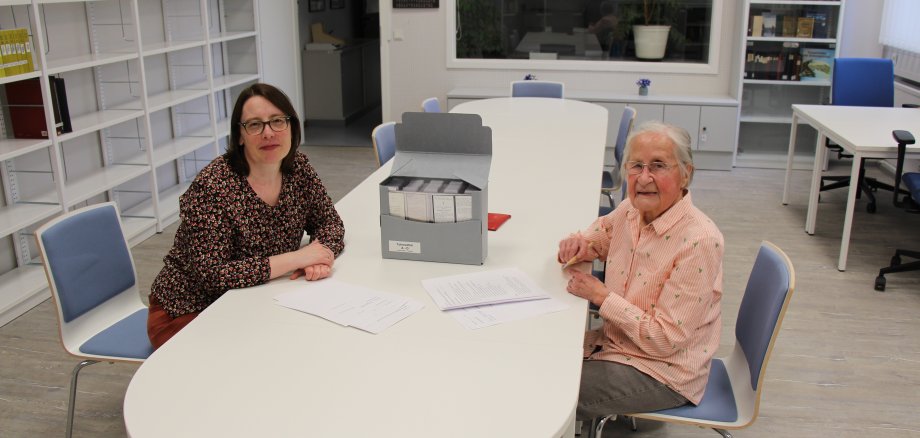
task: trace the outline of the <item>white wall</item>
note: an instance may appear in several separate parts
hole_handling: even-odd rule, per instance
[[[737,86],[738,43],[740,32],[738,25],[741,5],[741,0],[723,0],[719,73],[713,75],[693,74],[694,75],[626,72],[580,72],[531,69],[521,70],[450,69],[446,67],[446,33],[447,9],[443,0],[439,9],[391,9],[391,2],[381,2],[381,43],[384,120],[398,120],[403,112],[419,110],[420,103],[424,98],[435,96],[445,103],[446,93],[454,87],[505,87],[512,80],[520,79],[527,73],[534,73],[541,79],[566,82],[567,89],[606,90],[632,92],[639,76],[653,79],[653,93],[664,93],[702,95],[732,95]],[[878,33],[881,14],[881,0],[846,0],[841,53],[845,56],[881,56],[881,48],[878,44]]]
[[[720,58],[718,74],[671,74],[628,72],[589,72],[530,69],[521,70],[451,69],[446,68],[446,29],[447,13],[446,2],[442,0],[440,9],[391,9],[391,2],[381,2],[381,41],[383,93],[383,120],[398,120],[404,111],[418,111],[422,100],[428,97],[438,97],[444,106],[448,90],[457,87],[510,87],[510,81],[522,79],[525,74],[534,73],[541,79],[565,82],[568,90],[605,90],[635,92],[635,81],[642,76],[652,79],[652,93],[728,96],[733,93],[732,79],[737,73],[731,70],[736,62],[737,8],[737,0],[723,0]]]
[[[276,86],[287,94],[302,120],[304,112],[302,91],[300,45],[298,39],[298,5],[296,0],[264,0],[259,2],[259,15],[261,70],[263,82]]]
[[[883,48],[879,41],[880,24],[882,16],[882,0],[847,0],[844,5],[843,31],[841,37],[840,57],[882,57]]]

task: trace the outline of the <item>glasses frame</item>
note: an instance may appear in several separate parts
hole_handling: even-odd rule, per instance
[[[645,169],[648,169],[649,173],[656,176],[665,174],[665,173],[678,165],[674,164],[670,164],[663,161],[654,161],[650,163],[646,163],[638,161],[627,161],[624,166],[628,175],[641,175]],[[638,171],[634,170],[638,167]]]
[[[290,116],[280,116],[278,117],[274,117],[268,120],[250,120],[246,122],[240,122],[239,124],[243,132],[249,135],[261,135],[264,131],[266,126],[268,125],[273,132],[283,132],[290,128]],[[261,123],[261,128],[258,132],[254,133],[249,131],[247,125],[254,122],[258,122]],[[278,129],[270,125],[277,120],[285,120],[284,128]]]

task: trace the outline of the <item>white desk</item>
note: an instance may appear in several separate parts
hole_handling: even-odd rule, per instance
[[[805,122],[815,128],[818,134],[805,228],[808,234],[814,235],[822,170],[826,157],[825,138],[829,138],[853,155],[848,196],[839,257],[837,266],[840,271],[845,270],[857,189],[860,163],[862,158],[897,158],[897,145],[892,136],[892,131],[898,129],[911,131],[916,135],[920,135],[920,110],[909,108],[889,108],[822,105],[792,105],[793,113],[782,203],[788,204],[789,189],[797,126],[798,121]],[[916,146],[908,147],[908,154],[920,154],[920,147]],[[876,202],[885,202],[883,197]]]
[[[453,112],[479,113],[493,130],[493,156],[489,190],[490,211],[510,213],[513,217],[489,237],[489,254],[484,267],[382,259],[380,252],[378,183],[390,173],[387,163],[336,204],[346,226],[346,248],[334,266],[334,279],[412,297],[425,303],[426,308],[376,336],[275,305],[271,297],[300,283],[283,279],[258,287],[228,292],[143,364],[130,382],[124,401],[124,418],[131,437],[339,437],[555,437],[572,434],[580,373],[586,302],[565,292],[565,279],[555,259],[559,239],[589,223],[596,216],[607,119],[606,110],[596,105],[563,99],[509,98],[473,102],[456,107]],[[555,297],[570,305],[565,311],[469,332],[436,308],[419,282],[422,278],[518,266]]]

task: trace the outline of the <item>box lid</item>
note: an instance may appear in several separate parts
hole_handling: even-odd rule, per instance
[[[396,176],[461,179],[481,189],[487,186],[491,163],[492,145],[491,128],[482,125],[481,116],[474,114],[409,112],[402,115],[403,122],[395,125],[396,149],[391,175]]]

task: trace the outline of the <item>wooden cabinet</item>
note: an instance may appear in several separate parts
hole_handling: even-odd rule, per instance
[[[259,0],[108,0],[96,1],[12,0],[11,13],[0,16],[0,28],[28,27],[36,71],[0,78],[0,85],[39,78],[46,121],[53,120],[52,93],[47,76],[64,79],[72,130],[58,134],[52,130],[48,139],[13,139],[8,102],[0,95],[0,183],[5,193],[0,214],[0,326],[48,297],[47,286],[32,233],[38,226],[57,214],[97,202],[115,201],[122,215],[123,229],[133,245],[177,220],[179,197],[202,167],[225,149],[232,106],[241,88],[260,79],[256,15]]]
[[[738,95],[741,99],[738,142],[735,165],[745,167],[785,168],[790,129],[792,104],[824,104],[829,103],[833,58],[839,53],[838,44],[843,15],[844,4],[842,0],[811,1],[779,0],[746,0],[739,9],[741,26],[739,63]],[[801,169],[812,169],[816,132],[808,126],[800,126],[794,167]],[[812,69],[808,65],[816,60],[818,64]]]

